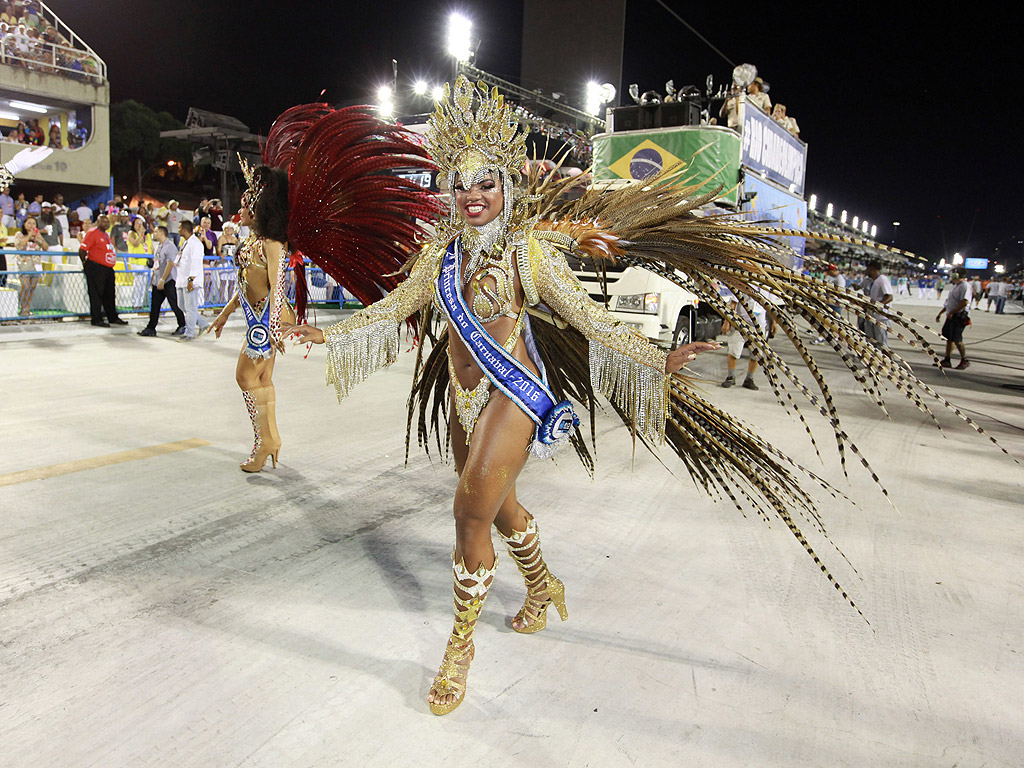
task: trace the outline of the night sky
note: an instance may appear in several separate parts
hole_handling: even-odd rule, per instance
[[[895,244],[934,258],[955,252],[987,257],[1002,240],[1001,256],[1021,260],[1024,253],[1024,187],[1013,179],[1024,171],[1020,150],[1022,94],[1016,82],[1024,63],[1015,26],[988,13],[943,15],[915,4],[889,4],[887,11],[795,11],[807,4],[769,4],[758,13],[737,16],[734,5],[665,2],[734,63],[752,62],[770,84],[772,101],[785,103],[809,145],[806,192],[879,226],[878,240],[892,240],[894,219],[901,222]],[[392,57],[398,59],[403,81],[423,76],[440,82],[450,69],[443,52],[447,13],[458,8],[472,18],[481,43],[476,62],[482,69],[515,80],[519,72],[522,9],[518,3],[481,0],[275,3],[234,0],[178,0],[172,3],[125,4],[122,0],[48,0],[48,4],[108,62],[113,101],[133,98],[183,119],[190,105],[236,116],[263,134],[279,112],[293,104],[323,98],[333,104],[372,101],[376,84],[390,79]],[[732,66],[653,0],[629,0],[622,84],[663,91],[665,80],[702,85],[708,73],[719,83],[728,81]]]

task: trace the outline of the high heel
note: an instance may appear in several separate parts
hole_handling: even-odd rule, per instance
[[[265,445],[261,446],[247,462],[240,464],[241,471],[252,473],[258,472],[262,470],[268,458],[272,459],[272,466],[276,469],[280,447],[279,443],[277,446],[269,446]]]
[[[481,564],[477,571],[471,573],[465,568],[464,561],[455,562],[453,550],[453,587],[455,622],[438,672],[431,687],[438,699],[451,695],[455,697],[450,703],[429,702],[429,708],[434,715],[443,716],[455,710],[465,698],[469,667],[475,654],[473,634],[497,567],[497,557],[491,568],[487,569]],[[468,595],[465,599],[460,592]]]
[[[248,460],[240,465],[242,471],[253,473],[262,471],[268,457],[272,459],[273,466],[276,468],[281,442],[276,428],[274,388],[270,386],[241,392],[251,419],[254,431],[254,445]]]
[[[499,534],[525,580],[528,593],[523,606],[510,623],[514,631],[524,634],[536,633],[546,628],[548,606],[553,604],[561,620],[567,620],[568,613],[565,601],[565,588],[563,583],[550,573],[543,559],[536,521],[531,517],[524,531],[513,531],[506,537],[499,529]],[[516,627],[517,621],[524,626]],[[539,594],[547,594],[540,599]]]

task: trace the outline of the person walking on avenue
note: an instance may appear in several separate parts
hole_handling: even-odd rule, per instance
[[[109,225],[109,217],[104,214],[98,217],[96,225],[87,232],[82,242],[79,252],[86,278],[90,304],[91,324],[100,327],[108,327],[112,325],[128,325],[127,321],[123,320],[118,316],[115,303],[115,285],[114,266],[116,262],[116,253],[107,232]]]
[[[958,370],[966,369],[970,364],[966,357],[965,348],[963,341],[963,331],[970,322],[968,310],[972,296],[970,284],[965,281],[965,273],[962,269],[956,268],[951,275],[953,286],[936,318],[937,323],[945,311],[946,318],[941,330],[941,334],[946,340],[945,357],[938,363],[941,368],[952,368],[950,357],[954,344],[960,355],[960,361],[956,368]]]
[[[176,286],[175,263],[179,253],[170,238],[166,226],[159,226],[154,230],[153,237],[155,245],[154,261],[151,273],[151,302],[149,322],[145,328],[139,332],[139,336],[156,336],[156,327],[159,321],[162,305],[166,299],[177,321],[177,327],[173,335],[183,335],[186,326],[184,314],[179,306]]]
[[[975,308],[979,308],[983,293],[981,280],[977,276],[970,282],[970,286],[972,295],[972,303]]]
[[[735,371],[746,341],[739,331],[733,327],[727,318],[723,318],[722,330],[727,346],[727,376],[720,386],[724,388],[729,388],[735,385]],[[756,351],[752,347],[750,351],[750,357],[747,368],[747,373],[742,385],[744,388],[755,391],[759,389],[753,378],[758,366]],[[720,293],[728,302],[730,311],[737,312],[746,320],[751,320],[746,308],[740,306],[734,294],[726,288],[722,288]],[[763,308],[754,304],[755,320],[763,333],[765,329],[765,316]]]
[[[890,304],[893,300],[893,290],[888,277],[881,272],[881,261],[872,259],[867,265],[867,276],[862,283],[861,289],[869,298],[883,306]],[[873,320],[866,318],[859,318],[858,327],[869,339],[874,345],[888,348],[887,336],[890,323],[884,313],[874,313]]]
[[[205,329],[208,324],[198,311],[202,302],[204,273],[203,262],[203,244],[194,233],[194,223],[186,220],[181,222],[179,232],[181,238],[184,242],[177,263],[177,285],[178,303],[184,313],[185,329],[181,339],[188,341],[194,340],[198,331]]]
[[[997,277],[990,283],[988,295],[989,303],[995,301],[995,314],[1004,314],[1005,303],[1008,296],[1008,286],[1002,277]]]

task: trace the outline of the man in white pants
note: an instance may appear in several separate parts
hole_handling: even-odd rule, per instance
[[[192,222],[187,220],[180,223],[179,231],[180,237],[184,242],[177,263],[177,281],[178,303],[185,316],[185,330],[180,339],[187,341],[193,340],[197,334],[206,328],[208,324],[198,311],[203,302],[204,280],[203,259],[204,253],[203,243],[193,234],[194,226]]]

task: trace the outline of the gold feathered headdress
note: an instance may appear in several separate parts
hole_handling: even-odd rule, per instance
[[[264,185],[261,180],[259,170],[257,166],[249,163],[240,153],[237,153],[238,159],[247,186],[248,204],[246,207],[252,212],[255,208],[258,200],[264,188]]]
[[[475,86],[461,74],[454,84],[454,93],[445,85],[443,99],[438,102],[436,110],[429,120],[425,144],[432,158],[442,172],[452,177],[458,172],[466,186],[473,183],[484,169],[495,169],[505,172],[515,183],[521,179],[526,162],[526,135],[520,128],[511,106],[505,103],[496,88],[489,90],[482,81]],[[474,100],[478,104],[474,113]]]

